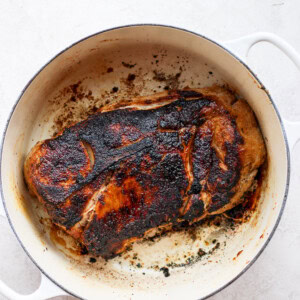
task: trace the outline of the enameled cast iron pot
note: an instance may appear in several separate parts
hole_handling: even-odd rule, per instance
[[[3,135],[1,150],[1,193],[6,215],[12,228],[24,250],[43,273],[41,287],[31,295],[19,295],[0,281],[0,292],[12,299],[42,299],[68,293],[81,298],[90,299],[120,299],[124,298],[163,299],[202,299],[219,291],[231,283],[248,269],[259,256],[268,243],[278,224],[284,208],[288,192],[290,175],[290,154],[283,122],[271,97],[262,84],[245,63],[244,59],[252,45],[261,41],[271,42],[285,52],[300,68],[300,57],[292,47],[273,34],[259,33],[226,43],[221,44],[201,35],[174,27],[157,25],[135,25],[110,29],[90,36],[72,45],[60,53],[44,66],[25,87],[12,110]],[[96,95],[117,85],[121,86],[124,78],[131,69],[124,68],[123,62],[133,61],[138,68],[135,81],[135,90],[124,88],[119,90],[118,98],[130,97],[134,91],[152,95],[158,84],[152,78],[153,71],[157,69],[165,74],[170,74],[176,72],[175,60],[182,59],[181,88],[187,85],[191,87],[206,86],[216,83],[226,83],[244,97],[255,112],[264,137],[268,153],[268,171],[255,220],[246,225],[228,240],[226,247],[218,257],[218,264],[212,256],[210,263],[205,264],[197,263],[190,267],[177,270],[171,277],[158,276],[155,271],[139,270],[133,274],[131,270],[122,270],[122,284],[116,279],[102,280],[102,275],[96,276],[92,274],[93,270],[86,270],[72,262],[41,234],[35,212],[34,201],[29,195],[24,184],[22,172],[24,158],[30,149],[37,141],[48,138],[53,121],[59,110],[53,110],[51,99],[65,86],[81,80]],[[284,122],[291,148],[300,136],[300,123]],[[160,61],[152,63],[155,52],[160,57]],[[213,71],[214,76],[206,76],[209,70]],[[113,72],[106,73],[108,67],[113,68]]]

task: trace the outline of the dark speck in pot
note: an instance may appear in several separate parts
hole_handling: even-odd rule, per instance
[[[136,64],[130,64],[123,61],[122,64],[124,67],[128,68],[132,68],[136,66]]]
[[[118,92],[118,87],[113,87],[112,89],[112,93],[114,93]]]
[[[97,260],[95,258],[91,257],[90,256],[89,262],[91,263],[95,263]]]
[[[198,256],[201,257],[207,254],[206,253],[206,252],[200,248],[199,248],[198,252]]]
[[[159,270],[162,271],[165,277],[169,277],[170,276],[169,269],[165,267],[163,267]]]
[[[135,74],[129,74],[127,78],[128,81],[132,81],[136,78]]]

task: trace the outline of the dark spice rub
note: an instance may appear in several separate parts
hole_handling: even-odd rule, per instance
[[[44,205],[52,221],[82,243],[90,254],[111,257],[123,251],[129,244],[157,227],[167,227],[182,222],[192,223],[213,214],[218,214],[232,208],[241,202],[244,194],[251,186],[258,169],[265,160],[265,146],[253,113],[247,103],[221,87],[214,87],[205,89],[170,91],[146,97],[139,97],[126,102],[126,106],[108,106],[86,119],[66,129],[55,137],[38,143],[30,152],[25,162],[24,173],[29,189]]]

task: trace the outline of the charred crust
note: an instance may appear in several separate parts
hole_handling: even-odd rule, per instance
[[[170,91],[167,98],[173,99],[175,94],[177,99],[169,104],[156,109],[140,110],[123,109],[95,114],[71,127],[67,128],[60,136],[46,141],[42,144],[40,161],[34,166],[38,175],[33,177],[33,183],[38,194],[44,200],[47,211],[55,223],[63,226],[68,230],[81,220],[85,206],[94,193],[104,185],[109,185],[118,194],[114,200],[110,194],[104,194],[98,197],[94,216],[84,229],[81,240],[89,253],[107,258],[115,255],[123,246],[124,241],[136,237],[142,237],[147,230],[168,223],[191,222],[205,213],[204,203],[201,197],[201,191],[211,194],[211,202],[206,210],[214,212],[228,204],[234,194],[233,189],[240,178],[241,164],[239,154],[239,147],[244,142],[237,129],[236,122],[224,108],[219,106],[212,100],[195,91],[184,90],[182,91]],[[223,144],[225,168],[221,166],[221,160],[213,146],[213,129],[209,124],[209,112],[220,115],[230,121],[234,134],[233,142],[225,141]],[[86,142],[90,145],[94,158],[93,168],[82,142]],[[104,211],[108,201],[120,201],[119,207]],[[183,198],[187,197],[190,204],[184,215],[179,212],[185,204]],[[191,174],[187,173],[183,153],[187,153]],[[206,181],[202,186],[201,181]],[[192,133],[191,128],[195,129]]]
[[[197,195],[193,195],[191,198],[191,205],[184,215],[183,218],[188,221],[191,221],[202,216],[204,212],[204,203]]]
[[[204,96],[200,93],[192,90],[179,90],[176,92],[180,95],[179,96],[185,99],[191,98],[198,97],[202,98]]]

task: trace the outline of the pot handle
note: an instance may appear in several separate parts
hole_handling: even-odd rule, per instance
[[[40,285],[37,290],[32,293],[33,294],[26,295],[20,294],[16,292],[8,286],[1,280],[0,281],[0,293],[9,299],[14,300],[42,300],[58,296],[68,295],[67,293],[62,290],[48,279],[42,272],[41,274],[41,281]],[[0,203],[0,216],[2,216],[6,218],[6,214],[3,205],[3,203]]]
[[[264,32],[259,32],[250,35],[233,40],[224,42],[223,45],[235,54],[244,61],[246,62],[249,51],[256,43],[265,41],[270,43],[277,47],[289,57],[300,71],[300,54],[289,44],[284,40],[278,36],[272,33]],[[300,138],[300,122],[294,122],[284,119],[284,124],[286,131],[290,148],[292,150]]]

